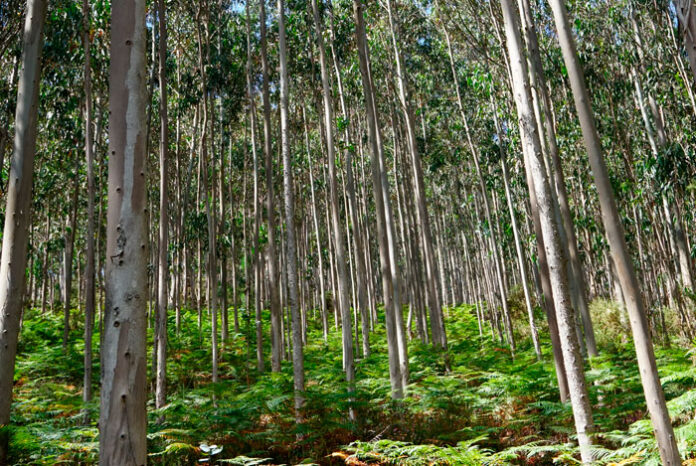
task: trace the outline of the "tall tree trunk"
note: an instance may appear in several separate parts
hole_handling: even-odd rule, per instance
[[[252,83],[252,64],[250,10],[249,2],[246,2],[245,8],[246,14],[246,34],[247,56],[246,70],[247,84],[247,96],[249,107],[249,124],[251,136],[251,147],[252,151],[254,179],[253,186],[254,212],[254,237],[253,241],[254,255],[253,267],[254,271],[254,284],[256,344],[257,368],[259,372],[264,372],[263,343],[263,332],[261,314],[261,257],[259,249],[259,236],[261,220],[261,209],[259,203],[259,170],[256,143],[256,116]]]
[[[585,381],[583,364],[579,343],[575,329],[575,321],[570,303],[566,265],[553,210],[553,202],[541,152],[541,145],[534,115],[527,68],[520,34],[518,13],[511,0],[501,0],[513,89],[525,156],[525,168],[532,172],[538,203],[554,299],[555,307],[558,314],[558,322],[571,400],[582,461],[588,464],[592,461],[590,446],[592,433],[594,429],[589,398]]]
[[[502,277],[502,266],[497,244],[493,237],[493,225],[490,210],[490,203],[489,196],[484,179],[484,174],[481,168],[479,160],[480,154],[472,140],[467,118],[465,114],[459,86],[449,34],[446,28],[443,28],[447,44],[451,70],[455,86],[458,107],[465,130],[468,145],[472,155],[478,175],[478,183],[483,195],[485,216],[491,232],[491,237],[489,241],[493,257],[499,292],[501,297],[506,329],[511,351],[514,352],[515,348],[515,343],[511,323],[509,317],[509,310],[507,304],[506,287]]]
[[[158,280],[156,326],[155,330],[157,351],[156,382],[155,403],[157,410],[166,404],[166,361],[167,339],[167,316],[168,298],[167,294],[168,264],[167,260],[168,248],[168,202],[168,148],[169,142],[166,61],[167,55],[167,29],[165,0],[157,0],[159,35],[159,76],[160,98],[160,192],[158,270]]]
[[[285,9],[284,0],[278,0],[279,50],[280,74],[280,111],[281,133],[281,147],[284,166],[284,183],[286,226],[286,259],[288,298],[292,321],[293,370],[295,419],[298,424],[302,421],[302,408],[304,404],[304,359],[303,355],[301,318],[298,303],[298,286],[294,212],[294,195],[292,165],[290,149],[289,120],[288,72],[287,65],[287,55],[285,25]]]
[[[328,319],[326,303],[326,299],[324,277],[324,264],[321,246],[319,225],[317,212],[318,208],[315,193],[314,174],[313,174],[308,127],[304,106],[302,110],[305,138],[305,142],[308,160],[308,166],[310,181],[310,189],[312,206],[311,207],[316,246],[316,252],[318,260],[316,274],[318,277],[320,289],[320,308],[322,324],[322,330],[324,342],[326,342],[328,337]]]
[[[339,216],[338,184],[335,162],[336,157],[335,148],[333,123],[334,119],[333,108],[326,54],[323,37],[323,29],[322,20],[316,0],[311,0],[314,20],[315,34],[319,51],[320,65],[323,96],[324,123],[328,156],[329,197],[331,205],[331,221],[336,255],[336,263],[339,286],[339,292],[338,301],[341,313],[342,327],[343,359],[347,382],[351,391],[355,379],[354,358],[354,350],[352,340],[352,331],[350,309],[348,274],[345,253],[345,244]]]
[[[271,123],[271,112],[269,92],[269,66],[267,54],[266,24],[265,1],[260,0],[260,28],[262,71],[263,78],[262,89],[264,125],[264,147],[267,215],[268,219],[267,235],[268,235],[267,253],[269,268],[270,303],[271,311],[271,363],[273,372],[279,372],[281,368],[281,362],[283,349],[281,327],[282,313],[280,299],[280,281],[276,248],[275,230],[276,226],[274,201]]]
[[[202,108],[203,114],[200,139],[200,173],[202,193],[204,201],[207,224],[208,247],[206,265],[206,286],[207,304],[211,322],[211,378],[213,383],[218,382],[218,348],[217,339],[218,335],[217,320],[217,284],[216,251],[216,236],[214,206],[210,205],[215,198],[213,186],[208,186],[213,177],[209,176],[208,168],[209,138],[213,138],[208,126],[213,124],[209,109],[209,92],[206,68],[210,60],[210,46],[209,27],[210,15],[209,4],[200,4],[197,14],[198,57],[201,74],[201,90],[203,98]],[[199,273],[201,272],[202,260],[202,255],[199,259]],[[202,28],[206,34],[200,33]],[[213,403],[216,397],[213,393]],[[199,296],[199,304],[202,297]]]
[[[447,349],[447,342],[442,311],[442,305],[439,293],[439,278],[435,260],[435,253],[426,202],[425,186],[423,180],[422,166],[415,131],[415,126],[409,100],[407,79],[403,71],[401,53],[398,44],[396,19],[393,10],[392,0],[387,0],[386,4],[388,12],[392,42],[396,64],[396,70],[399,86],[399,98],[406,123],[408,140],[411,157],[411,166],[413,173],[413,183],[416,207],[416,217],[423,247],[423,256],[426,273],[426,282],[433,344],[442,349]]]
[[[373,88],[369,70],[369,62],[365,27],[362,6],[362,0],[353,0],[358,54],[366,109],[368,132],[371,149],[371,166],[373,190],[376,214],[377,233],[379,249],[382,290],[386,319],[389,363],[392,398],[401,399],[404,395],[404,379],[403,368],[399,351],[399,343],[397,335],[397,312],[398,302],[396,286],[392,276],[392,269],[388,234],[387,215],[383,190],[383,179],[380,165],[379,130]]]
[[[571,296],[574,307],[579,314],[582,322],[588,355],[593,358],[598,355],[592,322],[587,302],[587,288],[584,274],[581,266],[574,225],[569,205],[563,170],[556,138],[556,131],[553,116],[553,110],[546,84],[540,54],[536,29],[533,20],[529,0],[518,0],[520,11],[524,25],[523,30],[528,49],[528,56],[531,86],[536,117],[543,149],[550,164],[549,170],[553,188],[554,204],[558,204],[558,212],[560,216],[559,231],[560,237],[568,258],[568,272]]]
[[[510,187],[508,170],[506,159],[507,155],[502,148],[501,153],[501,164],[503,176],[504,187],[513,229],[513,233],[523,291],[524,293],[532,339],[537,359],[541,361],[541,350],[538,333],[534,316],[534,310],[532,306],[526,269],[524,258],[524,251],[519,232],[513,200]],[[503,136],[499,124],[497,116],[494,117],[500,145],[504,148]]]
[[[353,229],[353,236],[357,273],[357,306],[361,315],[362,325],[362,345],[364,358],[370,356],[368,296],[366,264],[362,253],[364,249],[362,232],[360,226],[353,170],[353,155],[351,150],[345,149],[346,184],[347,194]],[[333,22],[333,15],[329,17],[330,31],[330,48],[332,54],[342,114],[346,122],[350,122],[344,96],[342,78],[334,46],[335,36]],[[350,139],[350,124],[346,124],[344,132],[344,146],[348,147]]]
[[[109,134],[109,187],[107,220],[105,333],[102,349],[101,407],[100,422],[100,465],[143,465],[147,459],[146,436],[146,326],[144,310],[147,304],[147,279],[148,241],[146,211],[145,151],[146,147],[146,84],[145,49],[147,39],[145,25],[146,9],[144,0],[132,0],[112,4]]]
[[[36,143],[37,113],[41,72],[41,55],[43,43],[43,30],[47,3],[43,0],[28,0],[26,5],[21,72],[18,85],[18,94],[15,118],[14,150],[11,160],[9,185],[6,196],[5,218],[0,269],[0,376],[0,426],[9,425],[16,353],[20,319],[23,306],[27,257],[27,248]],[[7,428],[0,431],[0,464],[5,464],[9,437]]]
[[[626,243],[623,228],[614,197],[592,111],[590,99],[570,28],[567,12],[563,0],[550,0],[551,5],[565,64],[568,70],[568,75],[595,183],[598,193],[603,222],[613,258],[617,268],[629,315],[642,383],[648,408],[655,433],[663,465],[673,465],[682,464],[658,374],[650,332],[641,295],[634,268]]]
[[[92,400],[92,343],[95,309],[95,194],[94,160],[92,134],[92,95],[91,82],[90,5],[89,0],[83,0],[83,43],[85,56],[84,71],[85,115],[85,147],[87,182],[87,222],[85,268],[84,278],[85,282],[84,296],[85,304],[84,343],[84,360],[83,401],[86,403]],[[89,413],[85,409],[85,423],[89,423]]]

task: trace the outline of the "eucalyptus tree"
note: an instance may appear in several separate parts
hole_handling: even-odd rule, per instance
[[[552,189],[551,193],[557,218],[559,217],[559,234],[562,246],[567,257],[567,267],[572,304],[583,324],[585,342],[588,355],[593,358],[598,354],[592,321],[587,302],[585,277],[580,262],[577,239],[569,204],[563,169],[559,153],[552,107],[542,65],[536,29],[532,17],[531,6],[529,0],[518,0],[523,36],[527,46],[529,75],[535,118],[539,132],[542,152],[544,155]]]
[[[328,161],[329,197],[331,208],[331,224],[336,254],[336,265],[339,284],[339,305],[341,314],[343,349],[343,362],[347,383],[353,384],[355,377],[352,331],[348,283],[349,278],[346,263],[345,243],[339,216],[338,189],[338,183],[335,164],[336,159],[334,133],[334,114],[325,46],[324,45],[322,20],[316,0],[311,0],[315,33],[319,55],[323,101],[323,111]]]
[[[435,259],[435,254],[429,216],[426,204],[422,164],[416,138],[416,130],[410,100],[407,77],[402,65],[402,59],[397,32],[397,18],[392,0],[387,0],[386,4],[394,52],[399,92],[399,99],[406,124],[408,145],[411,156],[411,167],[413,174],[413,184],[416,207],[416,220],[420,234],[426,273],[426,286],[429,305],[433,344],[443,349],[447,349],[447,341],[439,293],[439,277]]]
[[[87,224],[85,244],[84,299],[85,303],[84,328],[84,366],[83,389],[83,402],[89,402],[92,398],[92,372],[93,360],[92,343],[95,309],[95,185],[93,140],[92,133],[92,112],[93,108],[92,97],[90,21],[91,11],[89,0],[82,1],[83,26],[82,35],[85,59],[84,66],[85,120],[85,150],[87,181],[87,203],[86,220]],[[87,409],[85,415],[86,419],[88,415]]]
[[[25,292],[25,271],[27,260],[28,231],[31,215],[30,211],[37,135],[37,113],[39,98],[39,85],[41,78],[41,55],[43,44],[43,32],[47,6],[45,0],[28,0],[25,13],[22,54],[15,117],[15,130],[10,168],[10,176],[6,199],[2,252],[0,259],[0,352],[0,427],[9,425],[18,337]],[[3,428],[0,432],[0,464],[7,462],[8,430]]]
[[[256,323],[256,346],[257,368],[261,373],[264,369],[263,342],[263,331],[261,315],[261,293],[260,246],[259,239],[261,223],[261,209],[259,203],[259,169],[256,140],[256,116],[254,94],[252,80],[252,61],[250,7],[248,2],[246,2],[245,9],[246,35],[247,60],[246,65],[248,112],[248,117],[251,136],[251,145],[253,164],[253,202],[254,228],[253,243],[254,259],[253,263],[254,275],[254,304]]]
[[[141,465],[146,463],[147,456],[146,439],[146,333],[145,310],[147,303],[147,267],[148,247],[145,160],[146,114],[146,30],[145,25],[146,9],[145,0],[126,1],[112,4],[109,83],[109,181],[105,275],[106,299],[103,342],[101,348],[102,367],[100,421],[100,465]]]
[[[160,175],[158,267],[156,330],[157,357],[156,364],[156,384],[155,403],[157,408],[163,407],[166,401],[166,370],[167,348],[168,268],[168,242],[169,238],[168,191],[168,159],[169,141],[166,63],[167,57],[167,29],[165,0],[158,0],[157,5],[159,37],[158,49],[159,59],[159,67],[158,72],[160,92],[160,140],[159,155]]]
[[[259,16],[261,57],[262,65],[262,90],[264,145],[267,227],[268,240],[267,245],[267,259],[269,268],[271,323],[271,361],[272,371],[279,372],[281,367],[282,351],[282,312],[280,300],[280,284],[278,264],[278,257],[276,251],[276,232],[273,173],[273,161],[271,127],[271,108],[269,90],[270,74],[267,49],[267,31],[265,1],[259,0],[260,12]]]
[[[284,0],[278,0],[278,42],[280,70],[280,100],[281,148],[284,167],[284,193],[286,244],[286,257],[288,296],[288,302],[290,309],[292,322],[293,370],[295,418],[297,423],[302,422],[302,410],[304,403],[305,380],[302,335],[302,327],[298,299],[298,284],[295,221],[293,176],[293,169],[290,148],[289,119],[289,92],[285,19],[285,5]]]
[[[541,218],[544,241],[549,267],[555,307],[557,314],[565,365],[579,446],[583,463],[589,464],[592,460],[591,446],[594,427],[579,343],[575,329],[575,322],[570,302],[567,272],[564,261],[563,251],[553,210],[553,201],[541,151],[541,144],[535,120],[528,74],[520,32],[520,23],[517,9],[511,0],[501,0],[512,81],[512,88],[516,106],[525,159],[525,168],[532,173]]]
[[[570,28],[568,16],[563,0],[550,0],[559,40],[571,87],[600,203],[602,218],[613,260],[616,266],[628,313],[646,401],[655,433],[663,464],[668,465],[679,465],[681,461],[657,369],[652,341],[644,307],[643,299],[637,280],[633,263],[628,251],[623,228],[609,178],[584,76]]]
[[[383,194],[384,189],[380,163],[381,151],[379,137],[379,123],[376,109],[373,84],[369,69],[369,60],[362,0],[353,0],[356,42],[364,99],[370,148],[372,182],[376,215],[377,235],[379,249],[382,292],[385,311],[389,361],[390,381],[393,399],[401,399],[404,395],[404,372],[399,347],[397,326],[400,324],[397,317],[397,309],[400,305],[398,297],[398,282],[393,275],[394,267],[391,263],[393,256],[390,252],[390,243],[388,235],[389,224],[388,213],[385,205],[388,200]]]

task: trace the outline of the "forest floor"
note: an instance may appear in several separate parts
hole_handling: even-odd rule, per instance
[[[414,339],[409,345],[410,381],[405,401],[390,401],[385,333],[381,327],[371,335],[373,354],[356,362],[357,386],[352,403],[358,420],[349,422],[347,415],[350,400],[343,379],[340,334],[332,330],[327,345],[322,340],[320,328],[311,328],[305,350],[307,390],[306,422],[295,427],[292,409],[292,366],[286,362],[281,373],[257,373],[253,340],[248,348],[248,319],[240,313],[241,331],[221,349],[220,382],[211,384],[209,322],[206,318],[199,333],[195,311],[183,314],[181,335],[175,335],[173,316],[169,323],[169,404],[157,411],[149,401],[149,464],[196,464],[208,458],[205,444],[222,446],[222,451],[212,458],[212,464],[442,464],[576,464],[577,453],[572,444],[573,427],[570,406],[559,402],[549,346],[543,346],[544,362],[538,362],[524,334],[514,357],[490,336],[490,329],[480,338],[473,308],[465,306],[447,310],[450,372],[445,371],[444,356]],[[15,401],[12,412],[11,464],[93,464],[98,456],[97,431],[98,401],[89,406],[92,423],[84,427],[81,398],[83,341],[80,323],[72,332],[67,354],[61,349],[62,321],[58,313],[43,315],[34,310],[27,313],[21,335],[15,378]],[[660,464],[648,420],[631,342],[613,334],[599,335],[601,355],[592,361],[587,373],[598,436],[594,452],[599,464]],[[696,369],[687,352],[672,345],[672,349],[657,348],[658,364],[683,457],[696,457]],[[595,302],[593,312],[611,314],[611,303]],[[99,379],[98,352],[95,356],[95,388]],[[518,332],[526,331],[521,317]]]

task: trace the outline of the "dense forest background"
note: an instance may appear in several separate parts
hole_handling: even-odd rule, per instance
[[[4,225],[0,266],[0,464],[374,464],[691,464],[696,458],[696,368],[692,360],[696,326],[695,254],[696,250],[696,6],[689,0],[310,0],[245,1],[125,0],[0,0],[0,202]]]

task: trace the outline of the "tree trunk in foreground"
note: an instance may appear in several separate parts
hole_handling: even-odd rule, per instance
[[[550,186],[547,179],[541,151],[541,145],[534,115],[527,68],[520,34],[518,13],[511,0],[501,0],[513,89],[525,157],[525,168],[532,172],[536,192],[554,299],[571,401],[582,462],[587,464],[591,463],[591,436],[594,429],[589,397],[585,381],[583,362],[575,328],[575,320],[570,303],[567,270],[553,209],[553,202]]]
[[[110,73],[109,160],[106,266],[105,284],[106,300],[102,357],[100,432],[100,465],[144,465],[147,459],[146,438],[146,332],[148,237],[145,169],[146,129],[145,111],[147,98],[145,57],[146,39],[145,21],[146,11],[144,0],[114,2],[112,10],[111,55]]]
[[[551,0],[555,23],[574,98],[587,151],[598,194],[602,217],[612,257],[616,266],[629,317],[646,401],[659,449],[663,465],[672,466],[682,464],[657,370],[653,346],[643,300],[626,242],[623,228],[616,204],[594,118],[582,68],[579,61],[566,10],[563,0]]]
[[[27,0],[22,59],[22,70],[18,85],[18,94],[15,118],[14,150],[10,163],[10,176],[6,199],[5,219],[0,267],[0,427],[0,464],[6,463],[9,436],[6,427],[9,423],[18,335],[25,291],[25,276],[33,176],[33,169],[36,145],[37,112],[41,71],[41,55],[43,43],[43,29],[46,12],[46,2],[42,0]]]

